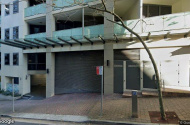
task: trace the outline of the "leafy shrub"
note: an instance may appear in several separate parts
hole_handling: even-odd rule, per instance
[[[7,91],[5,91],[1,94],[8,96],[11,95],[11,92]]]
[[[13,93],[11,91],[7,91],[1,90],[0,93],[6,96],[13,96]],[[22,95],[16,92],[14,93],[14,97],[18,97]]]
[[[0,89],[0,94],[4,92],[5,91]]]
[[[13,96],[12,89],[12,84],[7,84],[7,90],[5,91],[6,90],[1,90],[1,82],[0,85],[0,94],[2,94],[6,96]],[[15,85],[15,90],[14,88],[15,93],[14,91],[14,97],[18,97],[22,95],[19,94],[18,85]]]

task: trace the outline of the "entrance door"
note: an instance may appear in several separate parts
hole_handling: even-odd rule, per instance
[[[123,93],[123,61],[115,61],[114,64],[114,93]]]
[[[164,85],[169,86],[178,86],[178,61],[173,60],[170,60],[166,61],[162,61],[161,64],[161,78],[163,81],[163,85],[166,86]]]
[[[134,60],[130,60],[126,61],[126,89],[140,90],[140,61]]]
[[[155,81],[156,80],[155,73],[152,63],[153,62],[147,61],[143,61],[143,88],[157,89],[157,85]]]

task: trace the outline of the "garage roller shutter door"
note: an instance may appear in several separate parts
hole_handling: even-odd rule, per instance
[[[103,51],[85,51],[81,52],[72,52],[56,53],[55,64],[55,93],[57,94],[70,93],[83,93],[92,92],[90,93],[96,92],[100,92],[101,82],[101,76],[97,76],[96,73],[96,66],[104,65],[103,64],[104,57],[103,55]]]

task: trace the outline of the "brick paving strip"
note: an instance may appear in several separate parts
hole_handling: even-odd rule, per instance
[[[138,109],[139,118],[131,118],[131,111],[132,113],[131,106],[131,98],[124,98],[120,95],[116,94],[109,96],[104,96],[103,109],[103,115],[104,116],[100,117],[100,94],[67,94],[63,95],[57,95],[51,98],[46,99],[42,100],[21,100],[15,101],[15,113],[34,114],[43,114],[62,115],[85,116],[92,120],[107,120],[125,122],[130,122],[151,123],[148,111],[159,111],[159,105],[157,97],[147,98],[138,98]],[[175,111],[178,116],[181,120],[190,120],[190,97],[170,98],[164,97],[164,103],[165,111]],[[12,101],[0,101],[0,114],[15,115],[12,112]]]

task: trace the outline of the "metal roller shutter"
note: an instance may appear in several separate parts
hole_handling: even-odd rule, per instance
[[[78,52],[72,52],[56,53],[55,62],[55,94],[72,93],[86,93],[90,92],[91,93],[96,92],[100,92],[101,82],[101,76],[97,76],[96,73],[96,66],[98,66],[103,65],[104,59],[103,51],[82,51]]]

